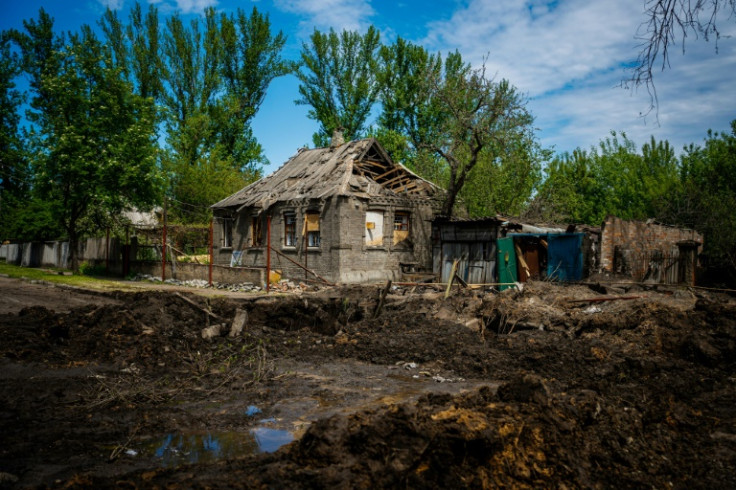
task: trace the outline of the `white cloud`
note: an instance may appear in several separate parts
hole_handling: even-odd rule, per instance
[[[274,0],[275,6],[283,11],[295,14],[303,18],[300,22],[301,36],[309,36],[313,29],[327,30],[331,28],[338,32],[345,30],[353,30],[364,31],[370,24],[369,20],[375,13],[368,0]]]
[[[123,7],[124,1],[125,0],[98,0],[100,4],[101,4],[105,7],[110,9],[111,10],[119,10]]]
[[[208,7],[213,7],[217,5],[218,1],[216,0],[176,0],[177,6],[184,14],[188,13],[192,13],[201,12]]]
[[[487,72],[507,79],[532,98],[529,106],[535,117],[544,145],[554,145],[560,151],[570,151],[577,147],[588,148],[607,136],[610,130],[624,131],[640,146],[653,134],[657,139],[667,139],[678,151],[684,144],[701,142],[708,128],[721,131],[728,129],[728,122],[736,117],[736,85],[731,81],[736,70],[736,39],[721,39],[717,55],[714,44],[688,38],[685,56],[675,46],[671,53],[671,69],[654,74],[659,103],[658,119],[654,112],[644,118],[638,116],[650,105],[646,90],[628,91],[617,86],[627,74],[622,67],[636,58],[638,51],[635,35],[643,19],[641,0],[623,0],[615,2],[580,0],[561,0],[555,3],[544,0],[507,0],[503,2],[488,0],[469,0],[454,12],[449,20],[434,22],[428,25],[428,34],[423,42],[429,49],[446,51],[458,49],[465,59],[477,65],[488,55]],[[726,20],[721,29],[732,31],[734,26]]]
[[[677,152],[690,143],[701,144],[708,129],[727,132],[730,121],[736,118],[736,86],[732,80],[732,73],[736,72],[736,42],[721,44],[719,54],[714,54],[714,45],[704,43],[692,44],[684,56],[673,55],[671,70],[655,73],[655,85],[659,101],[658,111],[653,111],[645,117],[638,116],[649,106],[649,97],[645,89],[627,90],[615,86],[615,72],[597,74],[585,83],[575,84],[572,89],[541,96],[531,101],[530,108],[537,117],[536,126],[542,130],[540,135],[545,145],[555,145],[559,151],[570,151],[579,146],[586,149],[608,135],[610,130],[625,131],[639,146],[653,136],[658,139],[667,139]]]
[[[450,20],[431,24],[426,42],[435,49],[450,50],[458,49],[467,59],[477,65],[488,54],[487,70],[509,80],[522,90],[534,95],[561,88],[571,80],[583,79],[598,71],[631,58],[635,44],[633,37],[637,26],[634,20],[641,10],[641,0],[613,2],[591,2],[587,0],[560,1],[557,5],[519,0],[496,2],[485,0],[472,0],[466,7],[455,12]]]

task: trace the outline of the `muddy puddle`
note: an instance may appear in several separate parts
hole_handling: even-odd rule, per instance
[[[163,467],[176,467],[186,464],[203,464],[226,460],[235,459],[258,454],[273,452],[294,440],[294,435],[289,431],[262,426],[254,428],[247,432],[183,432],[171,433],[157,439],[152,440],[138,450],[134,449],[129,450],[128,455],[152,458]]]

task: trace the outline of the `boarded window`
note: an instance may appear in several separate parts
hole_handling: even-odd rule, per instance
[[[320,246],[320,218],[318,212],[311,211],[306,213],[305,218],[305,229],[307,240],[307,246],[315,248]]]
[[[251,246],[255,247],[262,246],[263,242],[262,229],[262,220],[257,216],[251,218]]]
[[[370,246],[379,246],[383,245],[383,211],[366,211],[365,245]]]
[[[222,220],[222,248],[232,248],[232,220],[226,218]]]
[[[295,213],[291,212],[285,212],[284,215],[284,246],[296,246],[296,217]]]
[[[394,220],[393,243],[395,245],[399,244],[405,241],[409,238],[409,223],[410,213],[402,211],[396,211],[394,215]]]

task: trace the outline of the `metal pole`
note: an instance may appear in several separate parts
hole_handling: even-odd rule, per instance
[[[271,258],[271,217],[269,214],[267,217],[267,247],[266,270],[266,292],[270,292],[270,280]]]
[[[110,230],[108,226],[106,229],[106,274],[109,274],[109,255],[110,235]]]
[[[209,286],[212,286],[213,262],[213,224],[214,218],[211,218],[209,230]]]
[[[305,214],[304,228],[303,233],[303,240],[302,242],[304,253],[305,279],[309,276],[307,274],[308,264],[308,247],[309,247],[308,243],[307,218],[307,214]]]
[[[165,198],[164,202],[163,221],[162,253],[162,281],[165,281],[166,277],[166,251],[167,229],[167,203]]]

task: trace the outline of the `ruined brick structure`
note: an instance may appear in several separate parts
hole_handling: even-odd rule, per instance
[[[385,151],[375,139],[365,139],[323,148],[301,150],[275,172],[214,205],[214,260],[215,264],[266,267],[268,224],[270,217],[271,266],[285,277],[296,280],[322,277],[333,282],[351,283],[399,278],[402,267],[431,270],[431,219],[440,206],[442,193],[435,185],[417,176],[401,165],[393,162]]]
[[[693,230],[664,225],[651,222],[628,221],[609,215],[603,224],[601,232],[600,255],[600,272],[627,274],[637,279],[647,279],[648,275],[656,273],[661,275],[671,273],[672,279],[663,282],[680,282],[681,270],[678,274],[674,270],[676,266],[675,261],[680,257],[682,248],[691,249],[693,243],[700,246],[694,251],[702,250],[703,236]],[[662,270],[653,270],[658,267]]]

